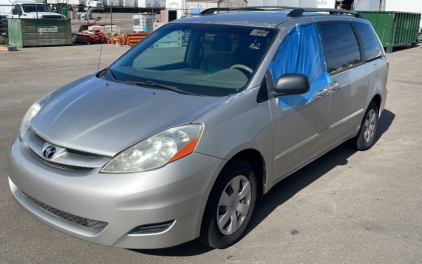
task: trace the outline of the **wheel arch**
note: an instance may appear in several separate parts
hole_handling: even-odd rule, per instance
[[[255,172],[257,179],[258,187],[258,191],[257,195],[259,196],[265,194],[266,188],[267,172],[266,163],[264,158],[262,154],[257,150],[252,148],[248,148],[238,152],[229,159],[224,166],[221,171],[233,161],[237,159],[241,159],[245,161],[251,165]]]
[[[382,98],[380,94],[376,94],[372,97],[372,101],[371,99],[370,103],[373,102],[376,104],[380,115],[381,109]]]

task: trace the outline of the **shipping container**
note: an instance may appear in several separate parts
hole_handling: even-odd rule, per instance
[[[418,41],[419,29],[419,25],[421,18],[421,13],[409,13],[389,11],[358,11],[368,20],[370,21],[378,36],[383,46],[387,51],[387,53],[392,53],[393,47],[406,44],[416,44]]]

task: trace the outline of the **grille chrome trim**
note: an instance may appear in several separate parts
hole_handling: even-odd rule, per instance
[[[94,153],[78,150],[64,147],[51,143],[40,136],[34,131],[31,129],[32,134],[34,135],[37,140],[43,144],[48,143],[53,145],[58,146],[66,150],[67,153],[80,156],[89,157],[96,157],[101,158],[99,157],[104,157],[106,156]]]
[[[53,167],[60,169],[71,171],[83,172],[84,171],[90,171],[94,169],[95,168],[89,167],[85,167],[70,165],[59,163],[54,162],[44,159],[36,153],[30,148],[29,148],[36,157],[37,157],[43,162]]]
[[[73,171],[89,171],[95,169],[93,168],[88,167],[84,167],[69,165],[63,164],[50,161],[40,158],[44,163],[46,163],[51,166],[61,169]]]
[[[77,172],[86,172],[92,170],[96,168],[100,168],[109,162],[112,158],[104,155],[68,148],[62,147],[58,145],[50,143],[43,138],[37,134],[32,130],[30,130],[25,137],[24,141],[27,143],[29,149],[42,161],[46,164],[53,167],[60,169]],[[51,159],[47,159],[43,157],[43,150],[50,145],[55,146],[57,150],[56,155]]]
[[[62,211],[54,208],[39,201],[23,192],[24,191],[20,190],[19,191],[23,196],[43,210],[48,213],[65,220],[79,225],[84,228],[91,230],[97,231],[99,232],[103,230],[108,224],[107,222],[99,221],[81,217],[68,213]]]
[[[66,151],[70,154],[82,156],[91,157],[103,157],[103,156],[98,154],[87,152],[82,151],[68,148],[66,148]]]

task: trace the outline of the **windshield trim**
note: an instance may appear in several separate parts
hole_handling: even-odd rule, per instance
[[[268,54],[273,47],[274,43],[279,37],[280,30],[278,27],[274,28],[273,27],[269,28],[264,26],[254,26],[254,28],[261,29],[269,29],[275,31],[275,35],[269,45],[265,53],[262,57],[256,68],[251,76],[243,88],[233,89],[233,93],[228,94],[225,96],[230,96],[252,88],[254,88],[249,86],[253,80],[261,67]],[[251,28],[251,25],[232,25],[208,23],[192,23],[186,22],[188,23],[179,22],[184,19],[182,19],[175,22],[171,22],[161,27],[157,30],[146,36],[149,37],[163,29],[172,25],[207,25],[222,26],[226,26],[242,28]],[[136,45],[129,49],[111,64],[106,68],[109,69],[113,66],[129,52],[135,47],[142,42],[138,42]],[[118,80],[114,79],[113,82],[119,82]],[[205,96],[210,96],[208,95],[202,95]]]

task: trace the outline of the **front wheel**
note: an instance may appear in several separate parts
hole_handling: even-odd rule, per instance
[[[366,112],[362,121],[360,130],[357,136],[349,141],[349,145],[354,149],[362,151],[366,150],[370,148],[374,145],[375,141],[375,137],[378,123],[378,109],[377,105],[373,102],[371,102]]]
[[[235,243],[242,235],[246,229],[252,216],[256,200],[257,184],[255,173],[252,167],[246,162],[242,160],[236,160],[228,165],[220,174],[212,190],[205,210],[201,228],[201,233],[199,241],[213,248],[225,248]]]

